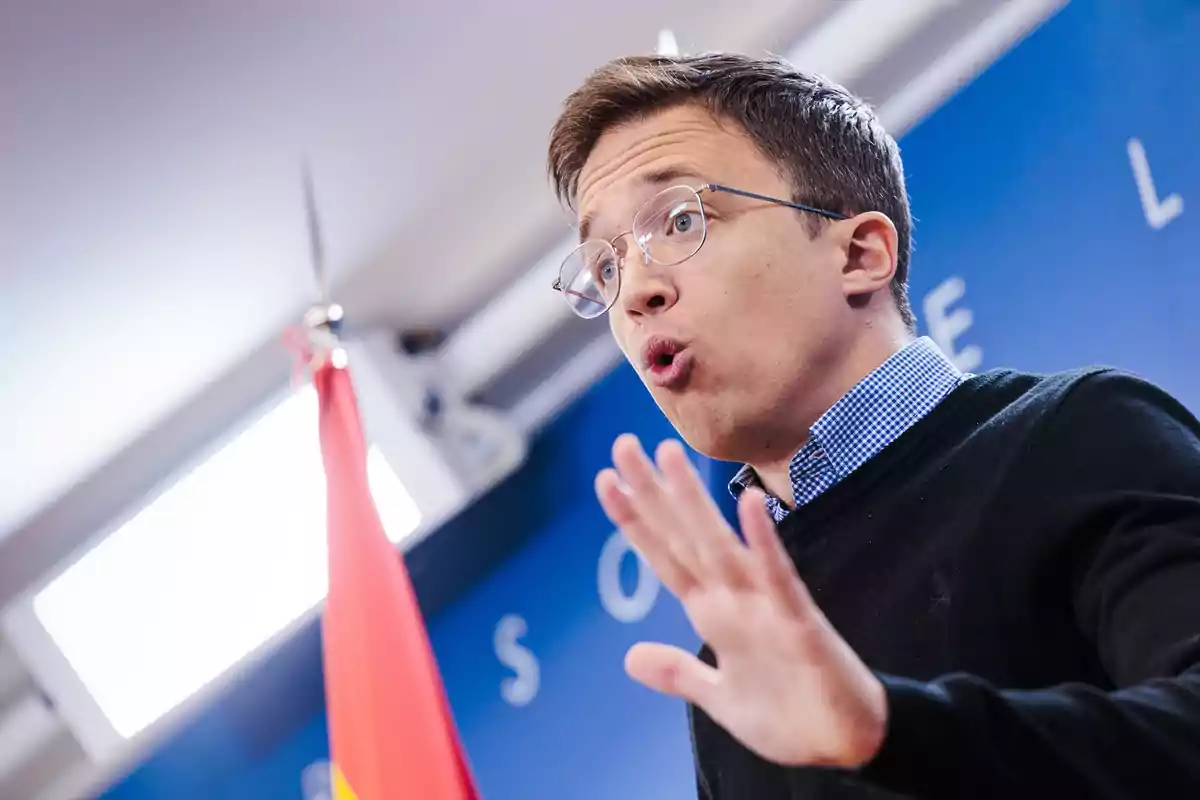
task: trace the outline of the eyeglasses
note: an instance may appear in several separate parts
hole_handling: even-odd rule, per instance
[[[624,257],[617,252],[614,242],[631,233],[646,263],[673,266],[688,260],[700,250],[707,238],[707,218],[700,195],[708,191],[729,193],[799,210],[838,220],[846,218],[843,214],[803,204],[770,197],[717,184],[708,183],[696,188],[684,185],[668,188],[651,197],[634,216],[631,229],[608,240],[590,239],[581,243],[564,260],[552,288],[562,293],[574,313],[585,319],[600,317],[614,305],[619,294]]]

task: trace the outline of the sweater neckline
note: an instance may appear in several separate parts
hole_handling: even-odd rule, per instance
[[[1007,373],[1000,369],[981,374],[970,376],[956,387],[932,410],[859,468],[815,499],[791,511],[776,527],[786,544],[806,544],[822,535],[812,527],[837,516],[847,504],[866,495],[879,483],[904,465],[919,459],[932,447],[949,439],[956,438],[965,426],[974,426],[979,421],[969,412],[979,405],[971,401],[998,382]]]

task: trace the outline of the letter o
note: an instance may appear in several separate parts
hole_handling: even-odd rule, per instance
[[[597,567],[597,584],[600,601],[605,610],[616,620],[625,623],[637,622],[644,618],[653,607],[661,586],[659,579],[620,532],[616,531],[608,539],[602,548]],[[627,595],[621,586],[620,573],[622,561],[627,554],[634,554],[638,564],[637,582],[632,594]]]

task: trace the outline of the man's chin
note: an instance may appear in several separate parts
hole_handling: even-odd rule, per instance
[[[680,438],[686,443],[689,448],[704,456],[725,461],[721,454],[729,452],[727,437],[722,436],[718,418],[710,414],[676,414],[667,409],[663,408],[664,413]]]

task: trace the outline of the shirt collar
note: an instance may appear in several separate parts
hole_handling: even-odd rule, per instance
[[[809,429],[809,441],[804,448],[820,447],[840,479],[856,469],[884,448],[929,411],[965,377],[929,337],[919,337],[895,353],[865,377],[815,421]],[[736,498],[748,487],[761,487],[761,481],[750,465],[744,465],[729,484],[729,489]],[[804,453],[803,447],[793,461]],[[800,471],[792,468],[791,472],[794,476]]]

